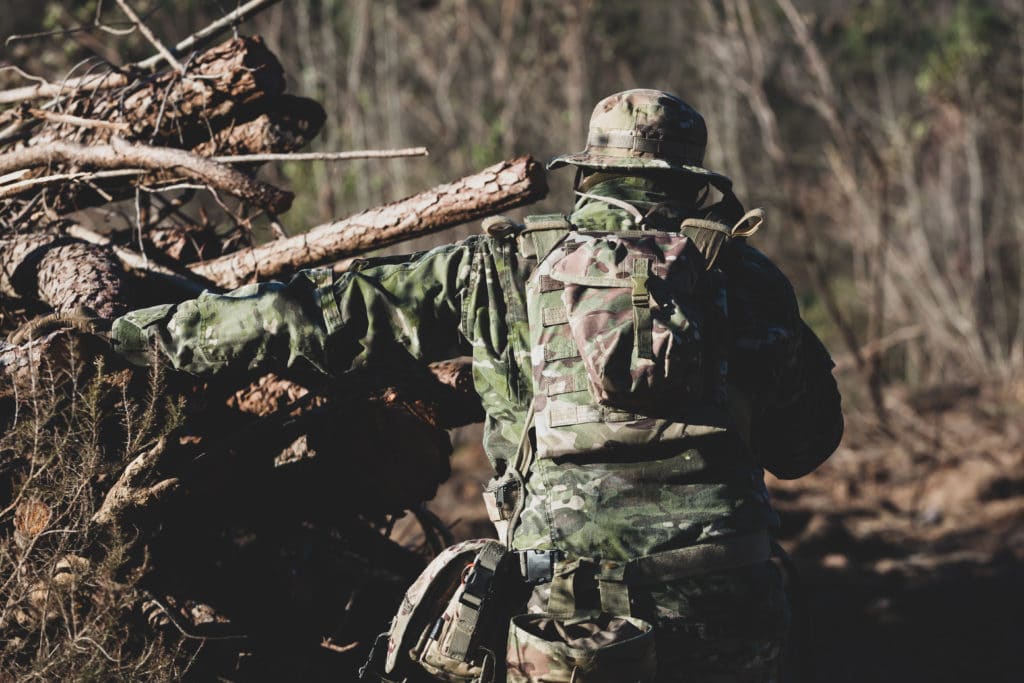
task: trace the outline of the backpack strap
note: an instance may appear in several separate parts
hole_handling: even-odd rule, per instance
[[[535,256],[539,262],[558,245],[574,228],[571,222],[562,214],[542,214],[525,217],[525,227],[519,234],[520,253],[529,256]]]
[[[680,231],[689,238],[704,256],[707,269],[712,270],[724,244],[736,238],[747,238],[756,233],[765,220],[766,214],[764,209],[756,208],[744,214],[735,224],[731,226],[711,218],[687,218],[681,222]]]

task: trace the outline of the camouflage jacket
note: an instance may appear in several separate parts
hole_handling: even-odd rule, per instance
[[[227,294],[204,294],[194,300],[135,311],[115,321],[112,334],[120,351],[142,363],[153,343],[180,370],[202,373],[276,367],[311,368],[334,377],[357,367],[410,358],[426,362],[471,354],[475,386],[486,413],[484,448],[499,473],[513,457],[533,394],[524,284],[537,262],[521,253],[514,236],[477,235],[458,243],[403,257],[365,260],[337,277],[328,269],[302,271],[288,283],[271,282],[246,286]],[[829,355],[800,317],[791,285],[779,270],[757,250],[737,240],[718,259],[727,280],[730,333],[728,386],[735,429],[728,434],[697,438],[682,452],[637,453],[630,461],[536,461],[528,478],[525,508],[513,542],[517,548],[560,548],[582,556],[623,559],[768,527],[774,522],[761,467],[783,477],[802,476],[829,456],[839,441],[843,425]],[[634,228],[628,212],[584,198],[569,218],[580,228],[610,230]],[[607,182],[590,191],[622,198],[644,211],[664,199],[644,186]],[[675,220],[670,206],[660,212],[667,221]]]

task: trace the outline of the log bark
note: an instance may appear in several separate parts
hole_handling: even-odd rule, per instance
[[[132,301],[130,283],[119,262],[107,248],[55,235],[22,235],[0,240],[0,294],[24,300],[39,301],[59,312],[68,312],[80,306],[86,306],[105,318],[110,318],[126,313]]]
[[[497,164],[478,173],[393,203],[367,210],[349,218],[316,227],[303,234],[243,250],[191,267],[194,272],[226,288],[234,288],[253,280],[286,276],[302,268],[330,262],[467,222],[538,200],[546,195],[547,189],[543,166],[529,155]]]
[[[286,87],[282,65],[257,36],[229,40],[197,56],[189,63],[185,78],[173,71],[163,72],[150,78],[135,81],[123,89],[99,91],[70,100],[64,114],[111,123],[127,123],[131,132],[125,136],[156,145],[164,144],[189,149],[210,138],[210,130],[220,129],[229,119],[242,120],[252,118],[252,107],[265,98],[280,96]],[[81,128],[73,125],[46,123],[33,134],[31,144],[37,145],[56,140],[73,140],[88,144],[105,143],[111,136],[111,130]]]
[[[193,153],[203,156],[252,154],[268,152],[281,153],[296,151],[310,142],[320,131],[326,119],[326,113],[318,102],[308,98],[286,95],[267,99],[260,107],[262,113],[250,120],[233,124],[216,132],[212,138],[193,148]]]

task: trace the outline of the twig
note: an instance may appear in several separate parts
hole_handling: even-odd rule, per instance
[[[329,153],[269,153],[213,156],[209,158],[222,163],[245,163],[275,161],[339,161],[363,159],[388,158],[428,156],[428,150],[424,147],[409,148],[388,150],[363,150]]]
[[[38,98],[57,97],[71,90],[88,91],[121,87],[128,84],[128,79],[123,73],[111,72],[101,76],[88,76],[68,79],[60,84],[55,84],[44,82],[36,85],[0,91],[0,104],[10,104]]]
[[[185,68],[162,42],[152,32],[148,27],[131,8],[125,0],[115,0],[121,9],[135,24],[144,37],[155,47],[160,55],[180,74],[185,74]]]
[[[239,23],[245,21],[266,8],[277,3],[282,0],[252,0],[189,36],[176,44],[173,51],[180,54],[218,36],[224,31]],[[163,55],[157,54],[133,65],[139,69],[148,70],[154,68],[164,59]]]
[[[108,129],[123,132],[130,131],[130,127],[127,123],[111,122],[52,112],[36,108],[32,108],[28,110],[31,115],[35,117],[57,123],[86,128]]]
[[[60,96],[71,90],[89,91],[121,87],[130,83],[128,78],[124,73],[112,72],[99,77],[90,76],[68,79],[60,85],[50,83],[37,77],[26,76],[42,82],[35,85],[0,91],[0,104],[10,104],[35,99]],[[281,0],[249,0],[251,1],[174,45],[174,52],[180,53],[198,46],[216,37],[233,26],[246,20]],[[138,70],[151,70],[165,60],[165,55],[159,54],[125,67],[125,71]]]
[[[84,146],[60,141],[49,142],[45,146],[27,147],[0,155],[0,175],[25,168],[45,166],[55,163],[66,163],[111,170],[139,167],[151,171],[175,169],[183,175],[229,193],[241,199],[277,213],[282,213],[289,208],[294,195],[266,183],[254,179],[230,167],[180,149],[133,144],[114,136],[109,145]]]

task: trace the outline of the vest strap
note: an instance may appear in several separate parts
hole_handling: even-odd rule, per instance
[[[535,256],[539,262],[563,239],[564,239],[574,227],[563,214],[540,214],[525,217],[525,226],[520,235],[520,250],[527,256]]]

